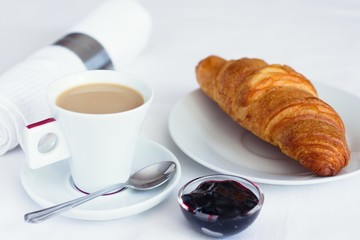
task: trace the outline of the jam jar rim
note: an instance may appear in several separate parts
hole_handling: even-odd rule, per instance
[[[184,190],[191,184],[197,181],[202,180],[217,178],[218,177],[226,179],[229,178],[241,179],[241,180],[246,182],[254,187],[258,192],[258,203],[250,210],[245,214],[240,216],[241,217],[245,217],[251,215],[260,210],[264,202],[264,194],[261,188],[255,183],[243,177],[235,175],[223,174],[209,174],[211,175],[206,175],[195,178],[189,181],[182,186],[178,192],[177,196],[178,202],[182,208],[183,208],[187,211],[189,211],[189,207],[185,205],[181,197],[182,197]],[[207,214],[205,213],[201,213],[205,215]]]

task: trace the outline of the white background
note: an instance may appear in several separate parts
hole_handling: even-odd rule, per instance
[[[26,224],[23,220],[23,214],[40,207],[27,196],[21,185],[19,175],[24,158],[20,148],[0,157],[0,239],[206,239],[206,237],[195,232],[187,225],[177,206],[176,194],[181,185],[193,178],[212,172],[193,161],[179,150],[170,137],[167,127],[169,114],[174,104],[191,91],[198,88],[195,78],[195,65],[203,58],[211,54],[216,54],[225,58],[257,57],[272,63],[287,64],[314,81],[326,83],[360,96],[360,1],[352,0],[251,0],[139,0],[153,17],[153,30],[148,46],[139,58],[129,66],[124,66],[124,70],[142,76],[155,88],[156,96],[144,125],[142,135],[164,145],[178,157],[183,169],[183,174],[179,185],[162,204],[142,214],[114,221],[90,222],[58,217],[37,225]],[[360,238],[360,175],[340,181],[306,186],[281,186],[261,185],[265,194],[265,204],[256,222],[243,233],[237,235],[232,239],[262,240],[325,239],[351,240]],[[0,74],[38,49],[55,41],[71,26],[98,4],[101,0],[0,0]]]

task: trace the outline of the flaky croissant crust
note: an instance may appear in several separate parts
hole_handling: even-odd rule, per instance
[[[283,153],[296,160],[305,167],[320,176],[329,176],[336,175],[348,162],[350,158],[350,152],[346,141],[344,124],[339,116],[332,107],[318,98],[316,90],[309,80],[286,65],[273,64],[269,65],[264,60],[244,58],[228,61],[216,56],[209,56],[200,62],[196,68],[197,79],[204,93],[212,99],[230,116],[239,124],[264,140],[280,148]]]

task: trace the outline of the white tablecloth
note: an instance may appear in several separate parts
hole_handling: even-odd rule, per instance
[[[360,97],[360,2],[356,0],[274,0],[270,1],[264,0],[139,0],[152,15],[154,25],[149,45],[135,63],[123,69],[143,77],[155,88],[156,96],[143,128],[142,135],[162,144],[176,155],[182,166],[182,176],[179,184],[163,203],[141,214],[113,221],[93,222],[57,217],[36,226],[23,222],[23,213],[40,208],[24,191],[19,176],[25,158],[19,147],[0,158],[0,239],[192,239],[206,239],[206,237],[189,228],[179,210],[176,198],[177,191],[181,185],[193,178],[213,172],[197,163],[182,153],[172,140],[167,127],[169,114],[175,103],[191,91],[198,88],[195,78],[194,69],[199,60],[211,54],[215,54],[228,58],[253,57],[262,58],[271,63],[287,64],[314,81],[322,82],[344,90]],[[349,178],[333,182],[300,186],[284,186],[260,184],[265,194],[265,204],[256,222],[248,229],[232,239],[260,240],[329,239],[351,240],[360,238],[360,174]],[[57,1],[35,0],[0,0],[0,74],[36,50],[53,42],[70,26],[98,4],[102,0],[67,0]]]

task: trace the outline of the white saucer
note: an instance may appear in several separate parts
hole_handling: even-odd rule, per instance
[[[255,182],[268,184],[289,185],[298,185],[322,183],[346,178],[360,173],[360,129],[357,122],[360,117],[360,99],[348,93],[326,85],[318,84],[317,88],[320,97],[334,107],[345,123],[348,143],[351,151],[351,159],[348,165],[338,175],[331,177],[320,177],[313,174],[296,162],[283,154],[275,147],[261,140],[254,135],[238,125],[199,89],[188,94],[174,106],[169,119],[169,128],[171,136],[180,149],[195,161],[215,171],[226,174],[239,175]]]
[[[161,145],[146,139],[139,139],[138,145],[134,160],[133,169],[135,171],[149,164],[161,161],[174,161],[177,165],[176,175],[168,182],[161,186],[153,190],[147,191],[139,191],[128,189],[116,194],[100,197],[77,207],[61,215],[77,219],[90,220],[109,220],[121,218],[140,213],[153,207],[163,201],[174,188],[180,179],[181,171],[180,165],[177,159],[171,152]],[[21,181],[24,188],[31,198],[42,207],[47,207],[58,204],[84,195],[72,186],[70,172],[66,161],[62,161],[39,169],[34,170],[24,166],[21,173]]]

